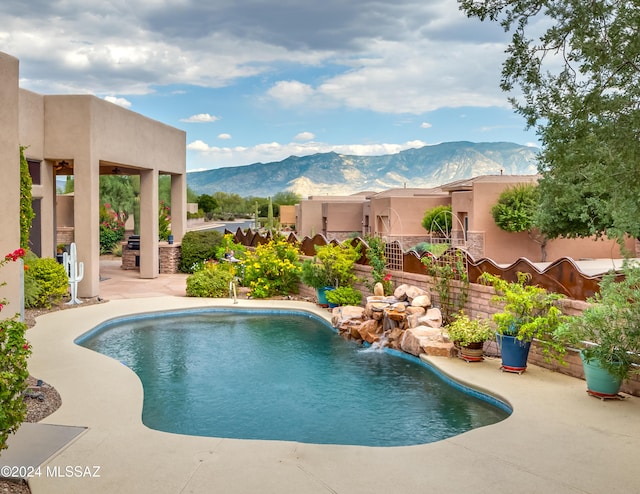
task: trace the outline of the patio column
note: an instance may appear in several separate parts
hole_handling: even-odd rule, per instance
[[[19,122],[19,109],[18,104],[19,96],[19,60],[0,51],[0,169],[2,173],[2,192],[0,196],[0,209],[3,213],[0,217],[0,255],[4,256],[20,247],[19,199],[20,195]],[[7,299],[9,305],[2,310],[0,318],[4,319],[21,312],[22,291],[20,286],[21,264],[11,262],[3,267],[1,280],[6,282],[5,286],[0,286],[0,299]]]
[[[180,174],[178,175],[171,175],[171,231],[174,237],[174,242],[181,242],[183,236],[186,230],[186,174]]]
[[[93,158],[90,150],[83,153],[78,153],[74,159],[74,236],[77,249],[78,262],[84,262],[84,276],[78,287],[78,296],[83,297],[96,297],[99,293],[99,271],[100,251],[99,228],[100,209],[99,198],[99,160]]]
[[[159,233],[158,216],[159,203],[158,192],[158,179],[159,175],[157,170],[140,170],[140,277],[148,279],[158,277],[159,271],[159,244],[158,237]]]

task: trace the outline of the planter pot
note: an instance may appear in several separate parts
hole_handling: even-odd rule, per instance
[[[591,359],[587,362],[582,352],[580,354],[583,365],[587,387],[587,392],[591,395],[604,399],[609,398],[618,398],[618,392],[622,383],[621,379],[610,374],[607,370],[602,367],[597,359]]]
[[[479,362],[483,360],[483,350],[484,342],[474,342],[466,346],[462,346],[456,345],[459,350],[459,358],[460,358],[468,362]]]
[[[318,303],[321,307],[329,307],[329,304],[326,298],[326,292],[334,289],[334,287],[328,286],[324,287],[318,288],[316,290],[317,295]]]
[[[531,344],[531,341],[524,341],[520,340],[514,336],[503,334],[496,334],[497,341],[501,352],[502,362],[501,371],[512,372],[520,374],[526,370],[528,356]]]

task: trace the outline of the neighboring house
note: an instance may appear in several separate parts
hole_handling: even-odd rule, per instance
[[[389,241],[397,240],[407,249],[426,239],[427,233],[421,225],[425,211],[439,205],[449,204],[449,195],[438,188],[427,189],[423,188],[401,188],[378,192],[365,192],[349,196],[312,196],[296,205],[296,232],[302,236],[312,236],[317,233],[321,233],[329,239],[343,240],[355,234],[362,236],[380,236]]]
[[[355,233],[361,236],[379,236],[389,242],[397,240],[405,251],[421,242],[433,241],[421,223],[426,211],[440,205],[452,205],[452,229],[451,240],[454,245],[464,246],[475,259],[486,257],[498,263],[512,263],[522,256],[533,262],[541,262],[541,247],[526,232],[518,233],[505,232],[496,225],[491,214],[491,209],[505,189],[523,183],[537,183],[538,175],[488,175],[453,182],[437,188],[428,189],[412,188],[392,189],[381,192],[366,192],[350,196],[312,196],[296,205],[296,230],[299,236],[312,236],[317,233],[322,233],[329,239],[343,240]],[[555,239],[547,242],[547,262],[563,257],[578,259],[622,257],[618,244],[611,240],[579,239]],[[635,242],[629,238],[625,247],[634,253]]]
[[[499,263],[511,263],[522,257],[538,263],[541,259],[541,245],[532,240],[526,232],[516,233],[505,232],[496,225],[490,210],[503,191],[518,184],[529,183],[536,184],[539,177],[534,175],[525,176],[519,175],[486,175],[458,181],[443,185],[441,189],[450,193],[453,221],[452,237],[462,239],[471,255],[477,259],[485,257]],[[560,239],[550,240],[547,245],[547,262],[563,257],[570,257],[574,259],[605,258],[621,258],[619,245],[613,240],[588,239]],[[634,241],[630,238],[626,243],[626,248],[633,252],[635,248]]]
[[[352,232],[362,232],[363,205],[369,193],[361,193],[348,196],[311,196],[295,205],[295,219],[296,231],[299,236],[307,236],[312,237],[316,234],[322,234],[329,239],[345,240]]]
[[[31,249],[41,256],[54,256],[56,247],[56,175],[73,175],[75,195],[72,214],[67,207],[63,216],[73,215],[72,225],[59,225],[73,228],[73,239],[77,245],[79,260],[84,263],[84,278],[79,287],[79,296],[90,297],[99,295],[99,176],[108,174],[139,175],[141,184],[140,201],[141,226],[140,275],[143,279],[158,277],[159,267],[158,228],[158,178],[161,173],[171,175],[172,232],[177,243],[182,239],[186,223],[186,134],[180,130],[150,119],[91,95],[41,95],[19,88],[19,64],[17,59],[0,52],[0,162],[3,174],[3,191],[0,206],[6,214],[2,214],[1,227],[3,234],[0,245],[8,252],[19,246],[19,146],[24,146],[33,182],[33,206],[36,213],[31,234]],[[9,278],[9,286],[15,286],[16,279]]]
[[[386,242],[398,241],[405,251],[428,239],[428,233],[422,226],[422,220],[426,211],[440,205],[448,205],[450,200],[448,194],[439,188],[400,188],[383,191],[369,196],[364,209],[363,222],[363,234],[382,237]]]

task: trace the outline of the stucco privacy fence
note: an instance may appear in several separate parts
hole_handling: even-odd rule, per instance
[[[581,272],[576,264],[569,258],[560,259],[550,264],[545,270],[540,271],[526,259],[520,259],[508,267],[500,267],[487,258],[477,261],[465,253],[466,259],[469,269],[469,279],[468,298],[464,310],[472,317],[490,317],[502,309],[491,301],[495,291],[492,287],[476,283],[478,277],[485,271],[499,275],[508,281],[515,281],[517,272],[531,273],[533,283],[555,292],[563,294],[566,298],[560,301],[561,311],[567,315],[579,315],[589,305],[585,300],[597,293],[600,276],[588,276]],[[433,294],[435,284],[433,278],[425,274],[425,269],[420,257],[415,252],[403,253],[402,270],[387,269],[395,286],[405,283],[429,288]],[[566,365],[562,365],[556,362],[549,363],[544,360],[541,349],[534,340],[529,357],[529,363],[553,370],[577,378],[584,379],[583,366],[577,351],[569,348],[565,357]],[[235,241],[248,247],[253,247],[269,241],[270,235],[264,235],[248,230],[244,232],[239,228],[234,234]],[[301,242],[292,233],[288,238],[290,242],[299,242],[305,256],[312,257],[317,246],[338,242],[329,242],[323,235],[317,235],[312,238],[305,237]],[[355,268],[359,280],[371,280],[371,267],[367,265],[365,250],[367,246],[364,240],[358,238],[350,240],[353,244],[363,243],[363,253]],[[622,391],[640,397],[640,375],[636,374],[623,384]],[[315,298],[315,289],[300,283],[300,294],[305,297]],[[364,294],[372,294],[363,281],[359,281],[353,286]],[[452,280],[452,293],[461,293],[462,283]]]

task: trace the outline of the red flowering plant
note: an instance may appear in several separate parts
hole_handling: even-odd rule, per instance
[[[422,257],[421,261],[425,266],[428,275],[432,277],[444,323],[449,324],[453,319],[465,306],[468,296],[469,282],[465,255],[458,249],[450,248],[439,257],[434,256],[431,252],[427,252],[425,256]]]
[[[105,203],[100,209],[100,253],[103,254],[110,253],[115,245],[124,239],[124,231],[125,233],[124,223],[120,218],[117,212],[112,209],[110,203]]]
[[[25,323],[18,320],[18,313],[10,318],[3,318],[0,313],[0,356],[0,451],[7,447],[6,443],[10,433],[14,433],[23,421],[26,415],[26,407],[22,395],[27,386],[26,381],[29,374],[27,368],[27,359],[31,352],[31,348],[25,338],[25,334],[27,327]],[[17,261],[25,255],[24,249],[20,248],[6,255],[0,262],[0,266]],[[4,309],[7,303],[7,299],[1,299],[0,304],[0,312]],[[6,282],[0,283],[3,287]]]

